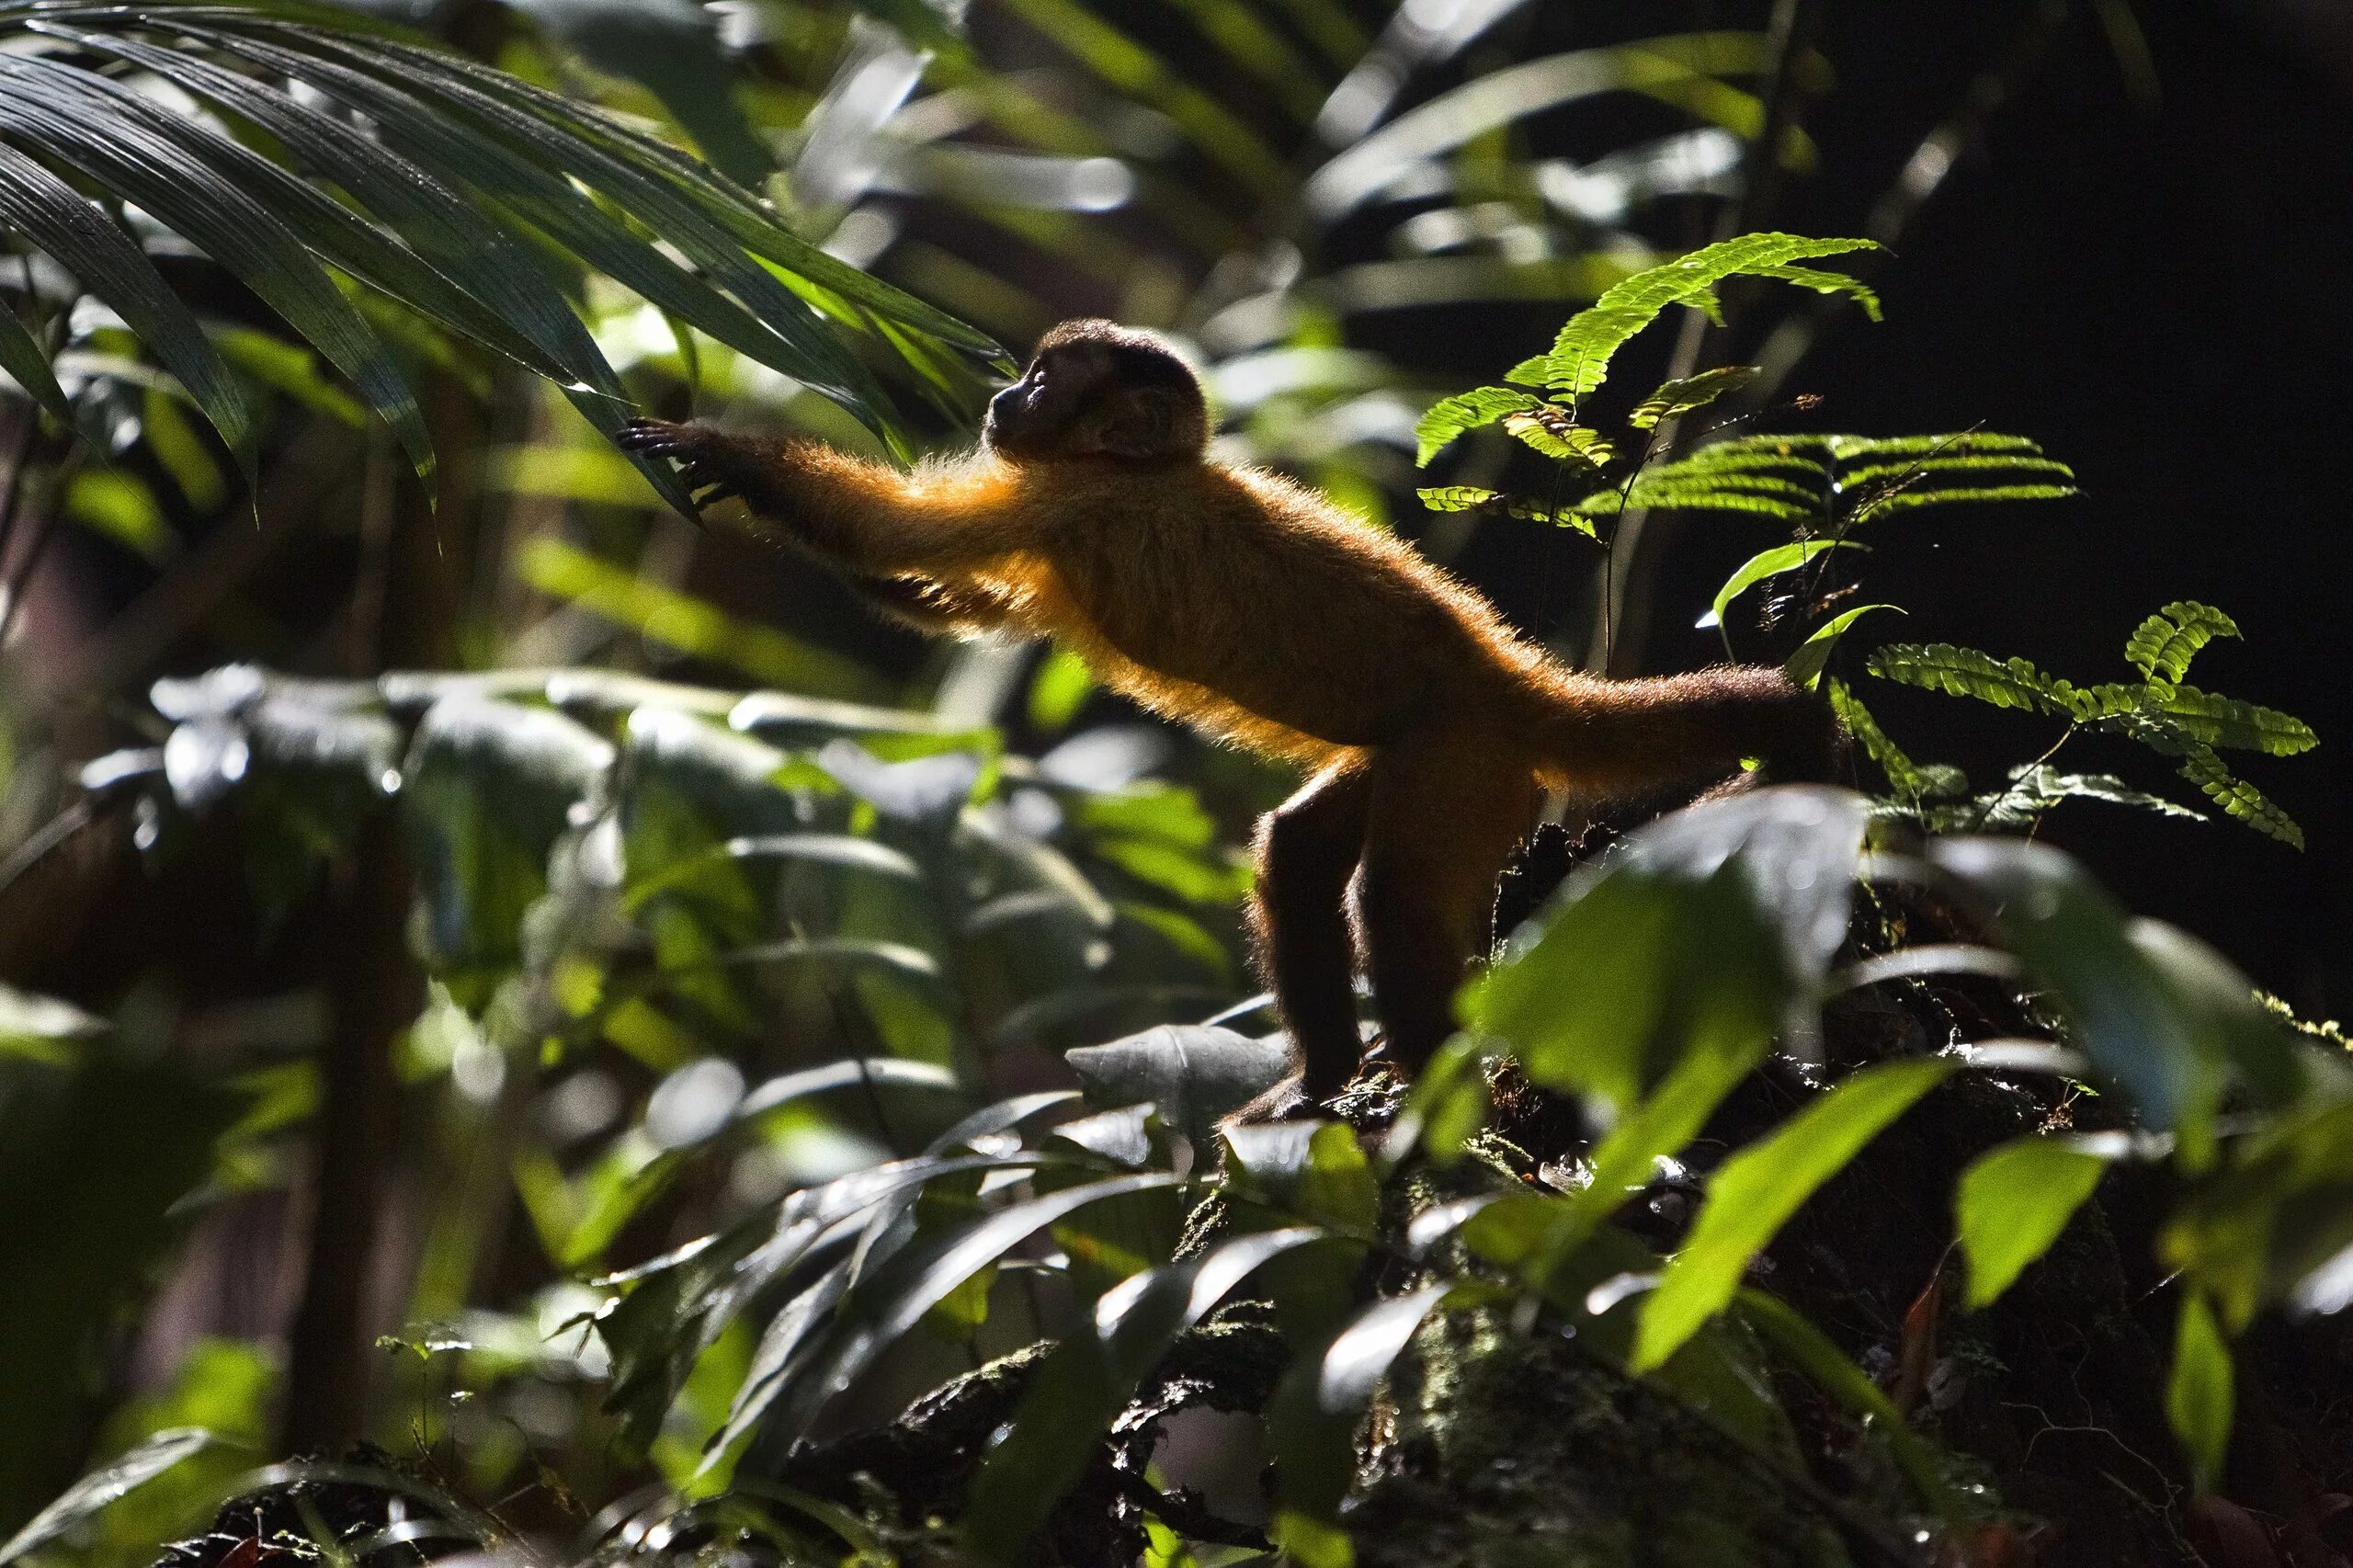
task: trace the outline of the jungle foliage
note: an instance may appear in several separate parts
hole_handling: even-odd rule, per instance
[[[1427,26],[1331,2],[1184,8],[1230,69],[1272,88],[1288,144],[1120,31],[1120,7],[1005,0],[1175,143],[1132,155],[922,6],[779,6],[738,94],[711,18],[696,6],[632,34],[607,7],[520,4],[510,73],[380,18],[287,5],[0,3],[0,226],[22,244],[0,361],[27,398],[0,544],[60,517],[142,561],[167,586],[199,517],[324,429],[360,473],[358,535],[383,594],[388,527],[461,520],[495,566],[449,643],[460,668],[348,670],[320,654],[367,619],[253,637],[203,674],[148,679],[132,627],[111,665],[145,693],[71,769],[29,722],[0,891],[44,887],[62,845],[136,854],[127,904],[251,909],[254,938],[327,950],[210,1031],[137,974],[101,995],[0,987],[0,1563],[254,1568],[280,1556],[372,1568],[478,1549],[560,1562],[1505,1562],[1527,1538],[1574,1542],[1593,1561],[2019,1561],[2038,1507],[2005,1492],[2049,1478],[1982,1441],[2040,1376],[2018,1346],[2074,1310],[2128,1348],[2159,1333],[2155,1500],[2131,1495],[2136,1528],[2229,1496],[2243,1391],[2278,1381],[2258,1343],[2289,1324],[2335,1324],[2353,1294],[2353,1066],[2331,1026],[2302,1026],[2189,932],[2133,917],[2041,829],[2071,799],[2199,814],[2055,755],[2080,736],[2139,743],[2229,816],[2301,847],[2301,829],[2220,754],[2285,757],[2316,744],[2300,721],[2185,682],[2225,613],[2191,600],[2148,617],[2124,648],[2135,679],[2082,685],[1942,642],[1849,649],[1897,606],[1857,602],[1873,529],[1927,527],[1930,509],[2069,501],[2075,476],[2025,437],[1770,433],[1798,405],[1750,366],[1697,367],[1636,399],[1608,380],[1624,349],[1676,307],[1720,319],[1743,290],[1808,292],[1878,318],[1870,240],[1743,233],[1649,267],[1586,242],[1761,156],[1802,168],[1817,155],[1768,100],[1814,65],[1756,34],[1701,34],[1520,61],[1398,108],[1399,83],[1445,66],[1514,6]],[[1460,481],[1419,488],[1429,512],[1597,551],[1603,643],[1630,516],[1676,510],[1785,537],[1756,551],[1712,598],[1726,654],[1776,657],[1835,705],[1854,736],[1855,787],[1772,787],[1632,826],[1538,837],[1504,892],[1495,960],[1463,988],[1460,1034],[1415,1083],[1375,1063],[1330,1116],[1236,1128],[1286,1060],[1237,960],[1238,822],[1274,782],[1173,750],[1061,655],[978,646],[895,682],[795,626],[757,625],[691,590],[653,518],[680,498],[600,440],[639,402],[712,396],[909,453],[926,403],[960,410],[999,357],[925,294],[1011,337],[1045,302],[926,237],[879,193],[1119,271],[1134,237],[1086,222],[1131,199],[1222,259],[1135,288],[1136,317],[1187,327],[1230,417],[1236,455],[1280,461],[1362,503],[1443,460]],[[381,1446],[290,1450],[289,1413],[332,1405],[289,1335],[206,1334],[158,1377],[127,1378],[152,1292],[208,1227],[291,1196],[330,1217],[383,1210],[391,1329],[356,1372]],[[1506,294],[1592,299],[1498,382],[1438,396],[1426,378],[1344,345],[1358,314]],[[1912,756],[1863,704],[1856,676],[2008,708],[2060,729],[1994,790]],[[1523,122],[1608,91],[1673,105],[1693,126],[1606,167],[1559,168],[1515,151]],[[506,416],[496,442],[444,464],[446,404]],[[1343,222],[1377,222],[1390,254],[1341,258]],[[369,1174],[356,1210],[333,1210],[339,1165]]]

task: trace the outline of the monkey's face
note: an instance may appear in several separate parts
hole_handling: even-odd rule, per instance
[[[1188,368],[1155,338],[1103,322],[1068,322],[1049,334],[1020,380],[993,398],[983,427],[983,439],[995,452],[1018,460],[1095,455],[1134,460],[1199,458],[1206,438],[1206,411],[1198,381]]]

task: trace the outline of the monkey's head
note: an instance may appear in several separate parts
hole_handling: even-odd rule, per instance
[[[1139,460],[1199,458],[1207,442],[1208,422],[1203,394],[1194,372],[1156,336],[1091,318],[1063,323],[1044,336],[1021,379],[991,400],[983,437],[988,447],[1015,460],[1093,455]]]

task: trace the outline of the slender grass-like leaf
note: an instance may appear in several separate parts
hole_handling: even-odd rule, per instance
[[[1730,1157],[1715,1173],[1690,1233],[1643,1304],[1633,1362],[1639,1371],[1661,1365],[1737,1293],[1748,1264],[1814,1191],[1837,1173],[1875,1136],[1952,1072],[1957,1063],[1940,1057],[1879,1063],[1855,1073],[1766,1138]]]
[[[1784,669],[1794,683],[1811,689],[1817,684],[1839,639],[1860,617],[1877,610],[1894,610],[1900,614],[1909,613],[1893,605],[1881,603],[1859,606],[1839,614],[1815,630],[1784,663]]]
[[[1759,552],[1734,571],[1716,595],[1711,605],[1718,622],[1722,622],[1732,603],[1748,588],[1769,578],[1804,566],[1827,551],[1844,548],[1868,551],[1870,547],[1844,540],[1813,540],[1784,545]]]
[[[74,418],[73,406],[59,385],[46,352],[13,311],[0,306],[0,368],[44,410],[64,426],[72,427]],[[5,217],[6,197],[0,193],[0,217]],[[0,181],[6,179],[6,168],[0,168]]]
[[[0,130],[35,143],[126,196],[234,273],[342,370],[398,437],[419,478],[430,484],[435,467],[433,446],[413,392],[383,345],[311,255],[292,227],[248,191],[290,187],[324,203],[324,198],[249,152],[105,78],[23,56],[0,53]],[[221,151],[221,167],[189,153],[199,137],[206,152]]]
[[[618,398],[619,381],[535,252],[480,218],[447,184],[344,122],[257,81],[183,51],[167,50],[135,38],[38,23],[37,28],[138,64],[274,134],[298,160],[347,189],[480,308],[435,311],[451,324],[545,377],[582,383]],[[445,304],[429,295],[413,303]]]
[[[254,450],[253,416],[244,393],[203,331],[138,246],[95,206],[48,168],[12,147],[0,142],[0,222],[20,232],[74,275],[90,292],[114,309],[179,381],[251,477]]]

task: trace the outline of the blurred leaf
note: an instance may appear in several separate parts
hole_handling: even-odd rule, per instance
[[[1218,1120],[1271,1087],[1292,1069],[1287,1046],[1281,1039],[1256,1040],[1228,1029],[1200,1026],[1165,1025],[1108,1043],[1075,1048],[1063,1053],[1091,1104],[1106,1108],[1148,1101],[1155,1105],[1164,1119],[1201,1150],[1214,1142]]]
[[[756,188],[774,168],[773,159],[753,131],[733,97],[733,75],[722,52],[713,15],[693,0],[506,0],[533,17],[597,68],[633,80],[653,93],[694,139],[704,157],[731,178]]]
[[[1749,1062],[1793,1011],[1803,1012],[1844,936],[1868,804],[1861,796],[1821,789],[1779,786],[1688,809],[1634,833],[1616,856],[1580,869],[1540,916],[1518,929],[1495,964],[1466,987],[1457,1006],[1465,1024],[1512,1045],[1530,1076],[1541,1085],[1597,1095],[1622,1112],[1670,1071],[1695,1056]]]
[[[1098,1300],[1091,1321],[1059,1344],[1037,1371],[1004,1438],[989,1452],[972,1486],[964,1525],[968,1546],[988,1561],[1016,1563],[1062,1494],[1076,1481],[1110,1423],[1145,1372],[1160,1361],[1171,1344],[1267,1261],[1321,1238],[1313,1227],[1247,1233],[1221,1240],[1197,1258],[1134,1275]]]
[[[2050,991],[2070,1020],[2073,1034],[2105,1076],[2123,1089],[2150,1127],[2178,1132],[2192,1165],[2202,1164],[2212,1144],[2211,1119],[2222,1086],[2221,1044],[2198,1025],[2156,962],[2131,941],[2123,915],[2075,861],[2045,845],[1979,837],[1938,842],[1930,850],[1935,860],[1990,900],[2006,942]]]
[[[101,1335],[118,1312],[152,1276],[177,1226],[173,1209],[212,1171],[213,1143],[241,1109],[236,1096],[167,1065],[133,1065],[101,1058],[71,1074],[18,1077],[7,1100],[8,1136],[0,1142],[0,1252],[14,1276],[39,1287],[0,1292],[0,1404],[12,1417],[0,1427],[0,1517],[27,1517],[49,1501],[59,1457],[58,1435],[82,1425]],[[92,1150],[136,1151],[137,1158],[91,1158]]]
[[[151,489],[138,478],[119,469],[86,469],[74,474],[65,486],[62,509],[75,521],[154,564],[164,562],[178,545]]]
[[[211,1434],[199,1428],[176,1428],[155,1433],[125,1454],[87,1473],[40,1512],[0,1549],[0,1566],[11,1562],[53,1540],[204,1448],[211,1439]]]
[[[2224,1164],[2192,1192],[2160,1233],[2159,1251],[2168,1267],[2186,1271],[2230,1332],[2242,1332],[2262,1307],[2287,1298],[2316,1272],[2334,1265],[2353,1241],[2353,1100],[2337,1099],[2279,1119],[2234,1142]]]
[[[1706,1322],[1733,1301],[1750,1262],[1808,1199],[1851,1161],[1870,1140],[1954,1070],[1956,1062],[1941,1058],[1881,1062],[1855,1072],[1769,1135],[1728,1158],[1709,1180],[1706,1198],[1688,1237],[1644,1304],[1632,1365],[1644,1371],[1662,1364]]]
[[[105,1032],[106,1022],[64,1001],[0,983],[0,1055],[11,1055],[53,1066],[70,1066],[80,1055],[75,1044]]]
[[[2234,1399],[2233,1358],[2205,1297],[2193,1290],[2184,1292],[2165,1403],[2168,1423],[2188,1451],[2198,1491],[2209,1494],[2220,1483],[2229,1439]]]
[[[2108,1146],[2114,1142],[2052,1136],[2014,1139],[1977,1157],[1961,1175],[1954,1199],[1958,1240],[1968,1267],[1968,1304],[1972,1310],[1983,1309],[2000,1297],[2028,1266],[2051,1250],[2077,1210],[2089,1199],[2117,1152]]]
[[[885,688],[880,677],[854,662],[765,625],[737,620],[709,602],[646,580],[562,540],[542,535],[527,542],[516,564],[519,574],[531,586],[617,622],[653,641],[740,670],[756,679],[801,691],[865,697],[880,695]]]
[[[602,801],[616,755],[612,744],[562,714],[476,698],[452,696],[436,703],[417,724],[406,765],[403,801],[424,912],[421,928],[426,954],[464,1006],[479,1008],[497,973],[520,960],[523,915],[547,888],[549,856],[560,835],[575,825],[574,812]]]

